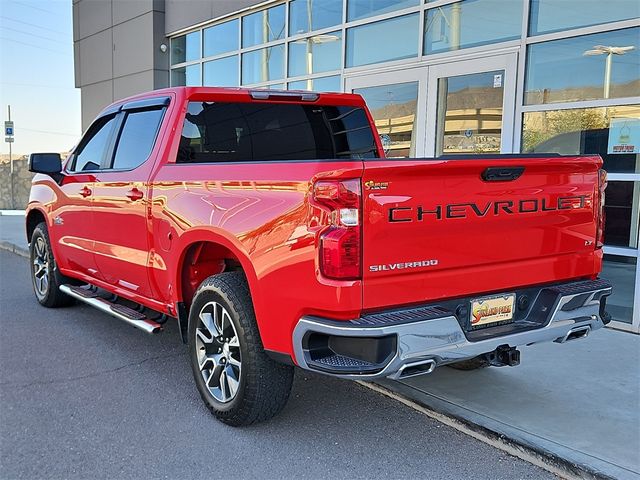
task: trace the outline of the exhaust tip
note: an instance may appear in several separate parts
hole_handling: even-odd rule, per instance
[[[433,359],[429,359],[429,360],[417,362],[405,365],[399,370],[397,377],[398,379],[402,379],[419,375],[427,374],[432,373],[435,369],[437,365]]]
[[[563,343],[574,340],[585,338],[588,336],[591,330],[591,326],[587,325],[572,329],[562,338],[561,338],[559,343]]]

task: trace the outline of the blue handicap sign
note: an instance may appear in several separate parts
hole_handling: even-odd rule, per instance
[[[14,134],[14,128],[12,127],[6,127],[5,130],[5,135],[8,136],[13,136]]]

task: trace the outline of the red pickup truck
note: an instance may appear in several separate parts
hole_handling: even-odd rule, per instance
[[[604,306],[612,286],[601,278],[605,174],[600,157],[495,155],[399,159],[386,158],[365,101],[358,95],[188,87],[160,90],[119,101],[101,112],[63,165],[58,154],[33,154],[29,160],[34,179],[26,216],[26,231],[30,244],[33,286],[37,300],[47,308],[82,301],[149,333],[158,332],[169,318],[176,319],[182,339],[187,343],[196,385],[207,407],[221,420],[234,426],[269,419],[283,408],[291,389],[294,366],[339,377],[355,379],[402,378],[427,373],[444,364],[466,369],[519,364],[518,346],[583,338],[610,320]]]

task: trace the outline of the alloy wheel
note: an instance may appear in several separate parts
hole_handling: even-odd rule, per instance
[[[45,240],[41,237],[37,237],[35,241],[33,261],[33,277],[34,285],[37,293],[40,297],[44,297],[47,294],[49,285],[49,254]]]
[[[222,403],[226,403],[234,399],[239,389],[241,374],[241,356],[239,339],[236,330],[229,313],[224,306],[216,302],[209,302],[202,307],[198,316],[198,324],[196,330],[195,346],[199,369],[208,391],[216,400]]]

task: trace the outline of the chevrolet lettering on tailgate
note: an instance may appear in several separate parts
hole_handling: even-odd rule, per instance
[[[393,207],[388,209],[388,219],[390,223],[399,222],[423,221],[425,219],[462,219],[471,216],[479,217],[520,214],[561,210],[591,208],[591,199],[589,195],[578,195],[574,196],[559,197],[556,202],[545,199],[525,199],[517,201],[509,200],[492,201],[485,204],[469,203],[462,203],[443,205],[427,208],[422,206],[412,207]]]

